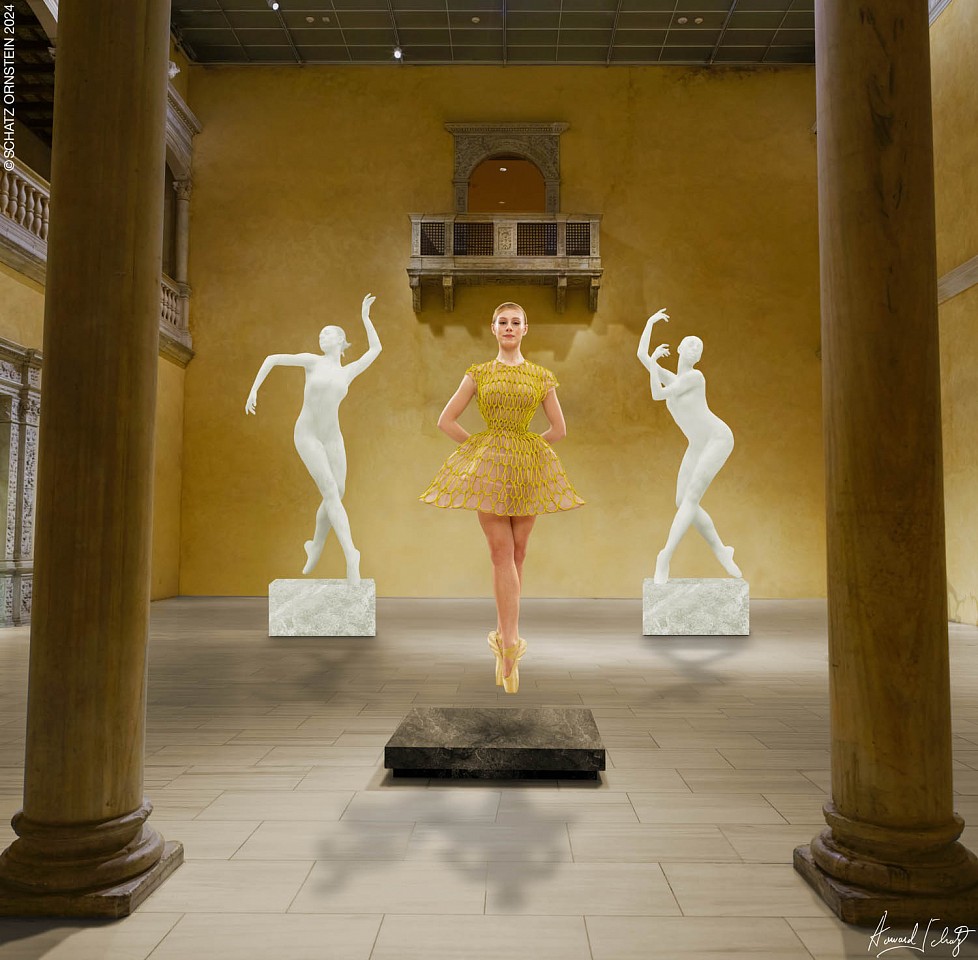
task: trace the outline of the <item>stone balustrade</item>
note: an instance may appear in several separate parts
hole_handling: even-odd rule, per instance
[[[50,196],[49,183],[15,158],[13,170],[0,173],[0,260],[41,284],[45,283]],[[164,275],[161,280],[160,349],[163,354],[185,365],[193,355],[189,326],[189,288],[186,283],[179,283]]]
[[[13,170],[4,170],[0,179],[0,214],[9,219],[42,242],[46,243],[48,226],[49,193],[47,184],[27,167],[15,160]]]

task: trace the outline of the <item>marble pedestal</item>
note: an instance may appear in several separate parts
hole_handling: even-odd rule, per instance
[[[605,769],[605,751],[591,711],[587,709],[549,707],[529,709],[418,707],[410,711],[385,746],[385,767],[393,770],[393,776],[452,778],[559,779],[598,779],[598,771]]]
[[[703,636],[707,635],[742,636],[749,635],[749,584],[741,578],[706,578],[672,579],[663,584],[655,584],[652,578],[643,580],[643,636]]]
[[[269,636],[316,636],[320,637],[341,636],[376,636],[376,592],[374,579],[365,579],[355,586],[342,579],[278,579],[269,584]]]

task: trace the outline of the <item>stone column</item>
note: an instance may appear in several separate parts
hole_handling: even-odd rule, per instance
[[[795,853],[795,867],[844,921],[875,926],[887,910],[887,922],[974,922],[978,916],[978,860],[957,841],[964,823],[953,811],[931,119],[927,4],[919,0],[819,0],[816,10],[818,164],[825,456],[827,467],[827,529],[832,768],[832,798],[823,806],[828,827]]]
[[[174,180],[173,185],[176,194],[175,215],[175,241],[174,262],[175,274],[174,278],[178,283],[186,285],[188,277],[189,239],[189,212],[192,181],[188,178]]]
[[[183,859],[180,844],[167,844],[146,822],[152,806],[143,796],[154,423],[158,343],[169,0],[97,0],[61,5],[57,70],[44,340],[45,384],[38,475],[34,597],[30,658],[24,807],[12,820],[18,838],[0,857],[0,914],[116,917],[130,912]]]

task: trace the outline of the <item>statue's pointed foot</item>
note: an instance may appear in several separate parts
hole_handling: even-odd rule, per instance
[[[733,561],[734,547],[727,546],[722,548],[719,554],[720,561],[725,570],[731,577],[740,578],[743,576],[739,566]]]
[[[664,555],[666,551],[662,550],[657,556],[656,565],[653,580],[654,584],[665,584],[669,579],[669,559]]]
[[[304,547],[307,557],[307,561],[303,569],[303,574],[310,574],[321,556],[322,548],[317,548],[314,540],[308,540],[304,543]]]

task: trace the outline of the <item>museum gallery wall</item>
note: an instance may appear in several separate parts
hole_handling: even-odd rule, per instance
[[[176,83],[203,125],[195,145],[190,274],[195,358],[186,370],[160,359],[153,597],[182,594],[261,595],[276,576],[298,576],[316,492],[292,448],[291,425],[301,400],[302,374],[267,384],[258,420],[240,415],[254,371],[269,351],[304,351],[325,323],[339,323],[352,335],[354,358],[365,349],[357,313],[364,289],[378,294],[374,317],[385,347],[363,390],[349,396],[341,414],[351,470],[344,504],[380,596],[477,596],[485,593],[484,548],[477,525],[465,516],[435,516],[415,499],[451,445],[434,422],[468,365],[495,353],[487,322],[494,304],[511,297],[525,304],[532,324],[524,354],[555,371],[570,432],[560,454],[589,505],[555,525],[542,518],[535,533],[527,596],[636,596],[639,581],[650,574],[675,510],[672,487],[683,440],[651,407],[646,373],[634,360],[634,344],[650,311],[665,304],[674,320],[661,337],[675,345],[689,333],[706,339],[711,408],[737,428],[737,448],[707,497],[758,597],[824,596],[824,558],[813,71],[806,68],[716,71],[568,68],[202,69],[183,64]],[[415,316],[404,268],[411,250],[408,213],[452,211],[452,140],[443,123],[461,120],[559,120],[570,124],[561,139],[561,211],[601,214],[603,272],[599,310],[592,315],[581,291],[571,291],[561,317],[549,287],[460,287],[452,314],[430,293]],[[976,151],[978,96],[970,83],[967,56],[978,25],[973,5],[953,3],[933,28],[939,276],[978,252],[973,206],[978,176],[966,159]],[[942,305],[948,546],[952,617],[978,621],[978,562],[970,545],[978,520],[974,320],[978,295],[973,287]],[[39,347],[43,297],[36,285],[4,269],[0,273],[0,336]],[[706,545],[687,537],[673,559],[674,576],[698,575],[715,563]],[[331,538],[316,576],[342,575],[342,553]]]
[[[525,596],[636,596],[673,521],[676,468],[685,445],[678,431],[650,408],[648,374],[635,359],[635,345],[651,309],[665,305],[675,319],[660,336],[666,341],[697,333],[709,343],[710,407],[737,427],[737,450],[709,495],[710,506],[759,596],[818,596],[824,589],[813,71],[809,70],[693,72],[680,69],[239,69],[191,70],[189,98],[203,128],[195,143],[191,244],[195,357],[186,374],[180,589],[183,594],[263,594],[272,579],[300,574],[317,494],[293,448],[291,428],[302,397],[302,372],[281,371],[263,387],[259,417],[241,415],[255,371],[268,353],[307,351],[326,323],[345,327],[354,359],[366,348],[358,317],[363,290],[377,295],[372,314],[385,349],[340,413],[350,468],[344,502],[364,565],[380,596],[477,596],[486,594],[485,547],[477,523],[463,512],[434,513],[416,501],[452,447],[435,422],[469,365],[496,355],[489,324],[494,305],[510,297],[525,305],[530,323],[523,355],[555,372],[569,431],[559,454],[588,508],[536,524]],[[560,120],[570,125],[561,138],[561,211],[600,214],[603,275],[598,312],[593,313],[582,290],[569,290],[565,314],[556,315],[552,287],[459,286],[451,314],[437,293],[426,293],[421,315],[414,314],[405,267],[410,253],[410,213],[452,211],[453,140],[443,124],[459,120]],[[714,570],[709,549],[690,539],[675,553],[674,576]],[[339,577],[346,567],[332,538],[314,575]],[[479,429],[474,406],[465,427]]]

